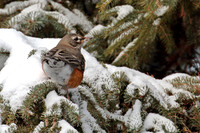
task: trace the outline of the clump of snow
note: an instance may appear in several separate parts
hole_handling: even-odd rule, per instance
[[[45,101],[46,111],[45,115],[50,115],[52,112],[52,107],[54,104],[58,104],[56,105],[60,106],[62,101],[64,101],[71,105],[72,106],[74,106],[78,111],[78,107],[77,105],[72,103],[72,102],[68,100],[63,96],[59,96],[55,91],[51,91],[46,97]],[[55,115],[61,115],[62,111],[61,113],[61,108],[57,108],[57,109],[58,110],[54,111]],[[78,113],[80,112],[75,112]]]
[[[100,25],[97,25],[89,31],[89,33],[84,36],[89,37],[95,37],[92,35],[100,33],[104,28],[105,30],[105,26],[98,24]]]
[[[13,132],[17,130],[17,127],[15,123],[11,123],[10,125],[3,125],[5,124],[1,125],[0,126],[0,133],[8,133]]]
[[[116,24],[119,20],[121,20],[131,13],[132,11],[133,13],[134,9],[131,5],[123,5],[119,6],[116,6],[107,11],[107,13],[112,12],[117,12],[117,17],[116,18],[112,17],[111,16],[112,23],[106,27],[114,26],[112,25]]]
[[[131,129],[135,129],[137,131],[141,128],[142,124],[141,109],[142,105],[141,101],[137,100],[136,99],[135,104],[132,109],[129,109],[125,115],[127,122],[126,122]]]
[[[133,12],[134,8],[130,5],[124,5],[120,6],[117,6],[113,8],[117,10],[118,18],[118,19],[123,18],[129,14],[129,13]]]
[[[41,121],[35,128],[33,132],[34,133],[40,133],[40,131],[44,126],[45,128],[45,126],[44,122]]]
[[[160,24],[161,18],[156,18],[158,19],[154,20],[153,24],[154,26],[158,26]]]
[[[17,2],[12,2],[6,6],[5,7],[4,9],[0,9],[0,14],[3,15],[9,15],[17,11],[17,10],[21,10],[26,7],[30,5],[33,5],[40,2],[40,0],[31,0],[22,2],[21,1]]]
[[[174,73],[176,74],[172,74],[163,78],[163,80],[172,80],[179,77],[192,77],[190,75],[183,73]]]
[[[167,11],[169,8],[169,6],[165,6],[161,5],[154,13],[155,15],[159,17],[164,15]]]
[[[171,133],[177,132],[177,130],[173,122],[170,120],[158,114],[153,113],[149,113],[147,117],[146,117],[144,121],[144,125],[143,125],[141,133],[145,133],[148,132],[149,129],[153,130],[153,132],[155,132],[164,133],[165,131],[165,130],[169,132],[173,132]]]

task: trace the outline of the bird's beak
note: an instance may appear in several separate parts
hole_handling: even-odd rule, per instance
[[[82,41],[81,39],[81,44],[83,44],[85,42],[89,41],[89,40],[93,38],[91,37],[83,37]]]
[[[93,38],[91,37],[84,37],[84,41],[88,41]]]

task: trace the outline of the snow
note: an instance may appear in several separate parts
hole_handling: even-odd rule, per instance
[[[125,74],[127,82],[129,83],[125,91],[130,97],[135,98],[135,90],[139,90],[139,95],[143,96],[147,94],[156,100],[167,110],[181,106],[176,100],[182,95],[188,98],[195,97],[191,93],[182,89],[177,89],[168,81],[178,76],[184,75],[186,74],[175,74],[167,77],[162,80],[159,80],[138,71],[124,67],[118,67],[107,64],[102,65],[84,49],[80,49],[86,61],[84,76],[83,82],[88,84],[90,87],[85,86],[84,84],[79,86],[78,89],[71,90],[72,100],[76,103],[73,103],[65,98],[64,96],[60,96],[54,91],[49,92],[45,99],[46,115],[48,115],[55,103],[59,106],[62,101],[66,102],[69,105],[75,107],[77,111],[81,116],[82,128],[84,132],[92,133],[93,131],[106,132],[97,123],[96,119],[93,117],[87,109],[87,101],[80,98],[80,93],[89,99],[89,100],[94,106],[94,107],[102,117],[107,120],[117,120],[122,122],[126,125],[129,125],[133,129],[138,129],[142,126],[145,131],[148,127],[153,127],[162,132],[162,124],[168,131],[176,131],[176,129],[171,121],[157,114],[149,113],[146,118],[143,125],[142,119],[140,113],[143,107],[149,106],[151,104],[151,100],[148,101],[149,105],[142,104],[140,100],[136,100],[132,109],[129,109],[125,115],[120,114],[120,110],[114,113],[110,112],[105,108],[103,108],[97,104],[97,102],[92,93],[96,93],[101,97],[108,91],[118,93],[120,92],[112,78],[113,74],[121,72]],[[13,29],[0,29],[0,49],[2,48],[10,52],[10,57],[6,60],[5,65],[0,72],[0,83],[4,87],[0,93],[6,101],[7,100],[10,102],[11,110],[15,111],[21,107],[24,100],[31,88],[31,87],[48,80],[41,68],[41,53],[50,49],[56,46],[60,39],[51,39],[45,38],[43,39],[25,36],[20,32]],[[74,130],[66,120],[60,120],[58,125],[62,127],[62,132],[68,131],[69,129]],[[36,53],[28,58],[28,55],[33,49],[38,51]],[[170,91],[173,95],[169,96],[166,91]],[[59,109],[55,112],[59,114],[60,113]],[[106,105],[110,99],[106,99]],[[39,128],[42,124],[41,122],[37,127]],[[3,127],[7,127],[9,126],[1,125]]]
[[[78,110],[78,106],[65,98],[64,96],[59,96],[55,91],[51,91],[51,93],[50,91],[46,97],[45,102],[46,109],[47,107],[45,114],[46,116],[51,114],[52,112],[52,106],[56,104],[60,107],[62,101],[64,101],[71,105],[72,107],[73,105],[76,109],[77,110]],[[60,108],[58,108],[55,112],[54,110],[55,115],[61,115],[61,113],[62,113]],[[78,113],[80,112],[75,112]]]
[[[129,13],[133,12],[134,8],[130,5],[123,5],[121,6],[117,6],[113,8],[117,10],[118,17],[116,18],[118,19],[123,18],[129,14]]]
[[[39,0],[28,0],[30,1],[18,2],[13,2],[9,4],[7,4],[7,5],[4,9],[0,9],[0,14],[3,15],[9,15],[16,12],[18,10],[20,10],[32,4],[35,4],[39,2]]]
[[[153,113],[149,113],[147,117],[146,117],[144,121],[144,125],[143,125],[141,133],[145,133],[149,130],[147,129],[153,129],[154,132],[159,133],[165,133],[165,132],[164,129],[166,130],[166,131],[171,132],[177,132],[177,130],[173,122],[170,120],[158,114]],[[164,128],[163,130],[163,126]]]
[[[30,91],[29,87],[40,82],[44,81],[45,77],[43,74],[41,67],[40,57],[40,53],[37,53],[29,58],[28,57],[29,52],[34,48],[29,45],[27,45],[28,42],[22,33],[18,32],[17,31],[17,35],[15,30],[11,30],[1,29],[0,36],[4,36],[4,37],[0,39],[0,47],[5,49],[10,52],[10,56],[6,62],[5,61],[5,66],[0,73],[0,81],[3,85],[3,89],[0,94],[2,94],[3,95],[5,99],[9,99],[12,106],[12,109],[15,110],[21,105],[24,99],[26,94]]]
[[[176,74],[172,74],[163,78],[163,80],[172,80],[179,77],[192,77],[190,75],[183,73],[174,73]]]
[[[124,32],[117,37],[117,38],[110,42],[112,43],[108,46],[111,47],[116,46],[116,44],[122,40],[123,38],[124,40],[124,37],[129,35],[134,31],[136,30],[132,28],[130,29],[125,32]]]
[[[107,13],[112,12],[110,13],[115,12],[117,12],[117,17],[116,18],[112,17],[110,17],[112,21],[112,23],[106,27],[111,27],[115,25],[118,21],[123,19],[124,18],[132,12],[134,11],[134,8],[132,6],[128,5],[122,5],[120,6],[116,6],[107,11]]]
[[[126,52],[128,52],[129,49],[134,46],[138,38],[136,38],[126,46],[115,59],[112,63],[114,63],[118,61],[123,57]]]
[[[154,13],[155,15],[159,17],[164,15],[167,11],[169,8],[169,6],[165,6],[161,5]]]
[[[0,125],[0,133],[8,133],[13,132],[18,129],[17,128],[17,127],[15,123],[11,123],[9,126],[7,125],[2,124],[4,125]]]
[[[125,115],[126,118],[128,122],[127,122],[131,128],[132,129],[134,129],[138,131],[142,125],[142,121],[141,112],[140,114],[142,105],[141,101],[137,100],[136,101],[132,109],[133,110],[128,110],[126,114]]]
[[[59,122],[58,120],[58,127],[61,127],[61,129],[60,133],[70,133],[68,132],[78,133],[78,131],[71,126],[68,122],[64,120],[60,120]]]
[[[45,125],[43,124],[45,123],[41,121],[35,128],[33,132],[34,133],[40,133],[40,131]]]
[[[80,114],[82,116],[80,120],[82,124],[81,126],[84,133],[93,133],[94,131],[98,131],[104,133],[106,133],[106,131],[101,128],[97,123],[97,121],[90,113],[87,109],[87,105],[88,105],[87,101],[82,100],[80,94],[77,90],[76,90],[72,92],[72,101],[76,101],[75,102],[78,106],[79,104]]]
[[[63,96],[58,96],[56,92],[54,91],[53,91],[49,92],[49,93],[46,97],[45,101],[45,105],[47,108],[46,115],[51,114],[52,110],[51,110],[53,105],[56,104],[59,106],[60,106],[61,102],[61,100],[65,100],[66,98]],[[56,110],[55,114],[56,112],[59,116],[61,114],[61,110]]]
[[[158,26],[160,24],[161,18],[156,18],[158,19],[154,20],[153,24],[154,26]]]
[[[100,25],[97,25],[89,31],[89,33],[84,36],[89,37],[95,37],[92,35],[100,33],[102,30],[106,28],[105,26],[98,24]]]

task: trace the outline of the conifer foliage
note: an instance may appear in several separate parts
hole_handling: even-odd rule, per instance
[[[154,76],[161,77],[165,76],[168,73],[175,71],[193,73],[197,73],[198,71],[187,70],[191,67],[197,68],[192,60],[197,52],[194,48],[198,47],[200,42],[198,33],[199,25],[195,23],[199,20],[200,7],[199,9],[200,2],[192,0],[151,0],[153,1],[143,0],[134,1],[128,0],[101,0],[97,7],[100,11],[99,17],[105,27],[98,31],[94,31],[91,33],[95,38],[85,46],[86,49],[93,53],[99,60],[121,66],[126,66],[146,72],[154,73]]]
[[[32,36],[41,37],[61,37],[70,32],[76,32],[82,34],[83,34],[89,31],[93,26],[93,25],[85,16],[80,10],[71,7],[72,2],[67,1],[69,2],[64,3],[63,5],[57,2],[55,2],[52,0],[30,0],[26,1],[18,1],[7,4],[5,6],[3,9],[0,9],[0,14],[2,17],[2,21],[4,22],[1,27],[14,28],[23,32],[24,34]],[[63,7],[64,4],[68,8]]]

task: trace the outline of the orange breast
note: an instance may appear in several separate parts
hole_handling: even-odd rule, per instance
[[[80,85],[81,82],[83,78],[83,72],[75,68],[67,84],[68,88],[75,88],[79,85]]]

